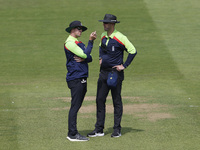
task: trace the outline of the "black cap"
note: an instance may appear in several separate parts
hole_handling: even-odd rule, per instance
[[[87,29],[87,27],[83,26],[81,22],[79,21],[74,21],[70,23],[68,28],[64,29],[67,30],[65,31],[69,33],[72,31],[70,30],[77,27],[81,27],[82,29],[82,31],[86,31]]]
[[[115,15],[109,14],[105,14],[104,19],[105,20],[99,20],[99,22],[112,23],[120,23],[120,21],[117,21],[117,17]]]

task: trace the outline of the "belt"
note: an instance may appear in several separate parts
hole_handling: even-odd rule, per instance
[[[101,70],[106,71],[117,71],[116,68],[100,68],[100,72]]]

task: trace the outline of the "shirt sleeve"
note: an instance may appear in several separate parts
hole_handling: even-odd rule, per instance
[[[133,45],[128,39],[126,36],[123,36],[123,42],[126,48],[128,53],[133,54],[135,54],[137,52],[135,47]]]
[[[129,53],[129,54],[126,61],[123,65],[126,69],[130,64],[136,55],[137,54],[137,50],[136,53],[132,54]]]
[[[126,68],[130,65],[137,53],[137,51],[135,47],[133,45],[128,39],[126,36],[123,36],[123,41],[127,50],[128,54],[129,52],[126,62],[122,65]]]
[[[65,43],[65,47],[70,51],[79,57],[80,57],[84,59],[88,58],[87,57],[87,56],[81,48],[73,42],[69,41]]]
[[[88,40],[90,41],[88,41],[88,46],[87,47],[84,51],[84,52],[87,56],[88,57],[84,60],[89,63],[90,62],[92,62],[92,56],[90,55],[93,47],[93,41]]]
[[[90,41],[89,39],[87,47],[84,51],[84,53],[88,55],[92,53],[91,52],[93,47],[93,41]]]

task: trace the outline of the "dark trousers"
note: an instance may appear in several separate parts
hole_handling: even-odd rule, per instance
[[[107,84],[107,78],[109,71],[107,71],[101,70],[98,81],[97,90],[97,96],[96,100],[97,110],[97,121],[95,125],[95,129],[100,132],[102,132],[104,128],[105,121],[106,105],[106,99],[110,90],[111,90],[112,100],[113,100],[114,112],[114,125],[113,129],[119,131],[121,130],[121,122],[123,110],[123,106],[121,96],[122,82],[124,78],[124,72],[118,72],[118,82],[116,87],[114,88],[109,88]]]
[[[68,135],[74,136],[75,135],[78,133],[77,126],[77,114],[82,104],[84,98],[87,91],[87,85],[86,78],[84,79],[78,79],[71,81],[67,82],[68,84],[68,86],[71,91],[71,105],[68,116]]]

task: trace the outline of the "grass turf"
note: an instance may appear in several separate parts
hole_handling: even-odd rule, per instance
[[[165,2],[145,0],[143,1],[129,0],[121,1],[117,0],[101,1],[98,2],[90,0],[85,1],[79,0],[75,1],[53,0],[46,1],[42,0],[26,1],[8,0],[6,1],[0,0],[0,28],[1,38],[0,51],[0,69],[0,149],[21,149],[19,150],[28,149],[90,149],[135,149],[139,150],[172,149],[199,149],[200,146],[198,141],[200,131],[199,88],[200,90],[199,79],[199,38],[199,3],[197,0],[187,1],[172,0]],[[84,32],[80,39],[86,44],[91,32],[96,30],[98,34],[92,54],[94,59],[90,66],[90,76],[88,82],[88,89],[87,96],[95,96],[96,92],[96,84],[98,77],[98,46],[101,32],[103,32],[102,24],[97,21],[103,19],[104,13],[111,13],[116,14],[121,23],[117,24],[116,28],[127,36],[133,43],[138,50],[138,54],[131,65],[125,71],[125,79],[123,86],[122,95],[129,98],[124,99],[124,103],[125,109],[131,109],[124,112],[122,123],[122,137],[115,139],[109,137],[112,132],[113,120],[113,114],[108,112],[106,118],[105,130],[106,136],[99,138],[91,138],[89,142],[81,143],[77,143],[70,142],[66,139],[67,131],[67,117],[70,101],[61,98],[70,96],[65,80],[66,71],[63,44],[68,35],[64,30],[72,20],[81,20],[83,24],[88,27],[88,31]],[[79,113],[78,122],[78,128],[80,132],[85,135],[94,128],[95,118],[95,111]],[[95,106],[95,99],[88,101],[84,101],[83,107]],[[148,107],[143,107],[136,112],[137,108],[128,106],[144,106],[145,103]],[[171,117],[162,119],[163,114],[170,114]],[[156,114],[160,116],[155,120],[151,120]],[[107,104],[111,106],[112,102],[109,98]],[[156,103],[159,107],[153,107]],[[161,109],[160,106],[166,106]],[[133,101],[131,97],[135,98]]]

